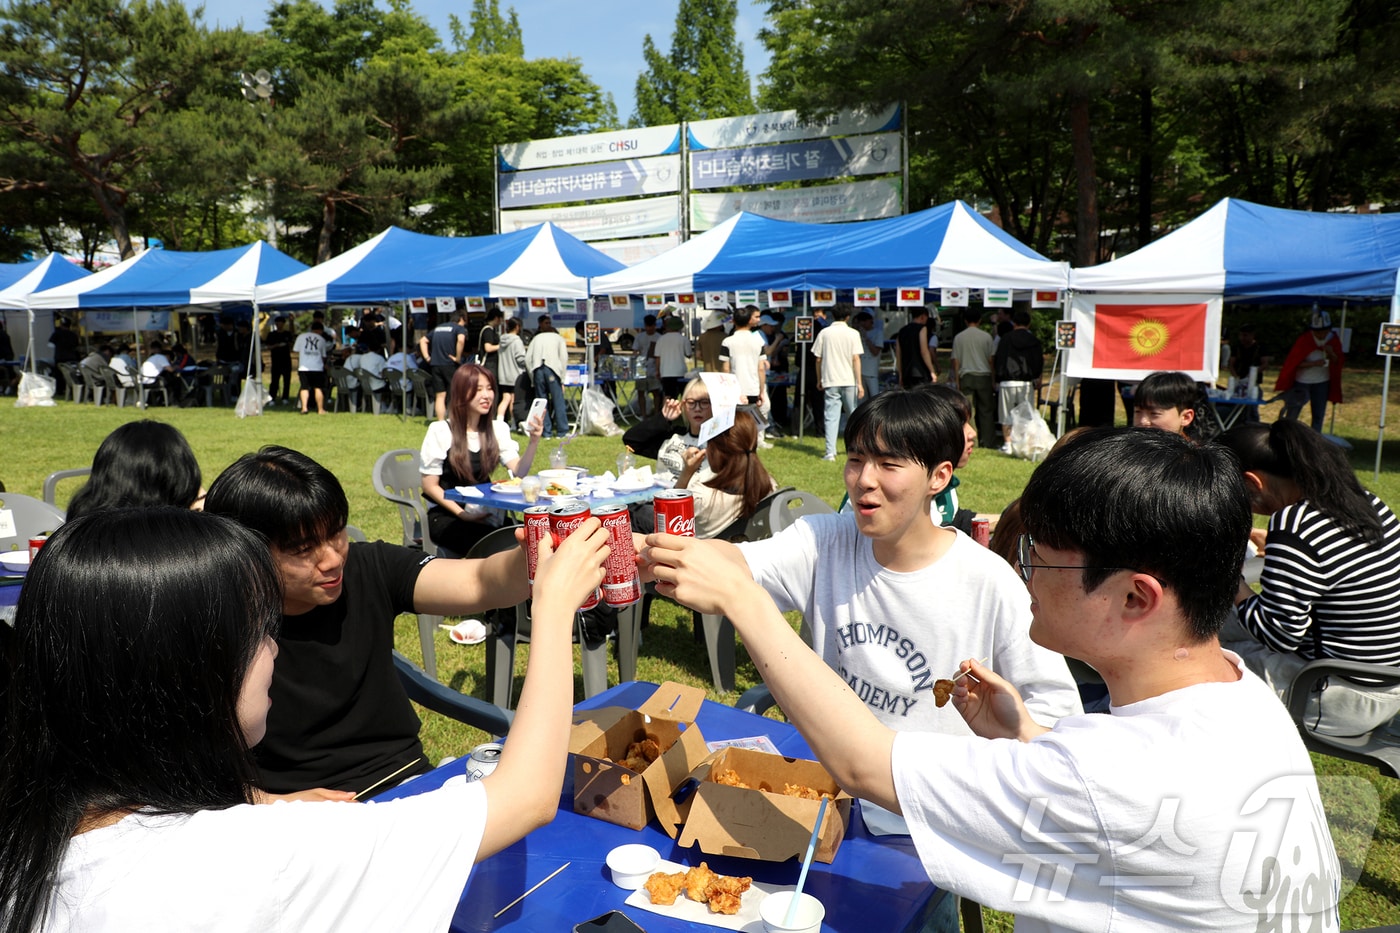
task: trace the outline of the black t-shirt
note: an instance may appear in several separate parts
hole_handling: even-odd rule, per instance
[[[291,362],[291,349],[296,336],[289,330],[275,330],[267,337],[266,344],[269,350],[270,358],[273,362],[284,363],[289,369]]]
[[[901,375],[905,387],[931,381],[932,374],[924,363],[921,346],[922,340],[921,335],[927,327],[927,323],[909,322],[897,333],[896,338],[904,371]]]
[[[458,334],[466,338],[467,330],[459,324],[454,322],[437,326],[429,335],[430,366],[453,367],[459,364],[451,358],[456,352],[456,345]]]
[[[80,358],[79,348],[80,338],[74,331],[66,328],[55,328],[52,333],[49,342],[54,348],[54,362],[78,362]]]
[[[489,343],[499,346],[500,336],[498,328],[490,326],[484,326],[478,334],[478,352],[481,358],[481,365],[494,374],[498,372],[498,358],[499,350],[488,352],[484,347]]]
[[[1037,338],[1027,329],[1017,328],[1002,337],[998,343],[994,359],[995,374],[998,382],[1009,381],[1037,381],[1042,377],[1044,364],[1043,350]]]
[[[430,558],[417,551],[382,542],[350,544],[340,599],[299,616],[284,616],[272,685],[266,737],[255,749],[262,789],[279,794],[320,787],[360,792],[417,758],[421,765],[404,773],[404,777],[430,769],[418,736],[420,722],[399,681],[392,659],[395,616],[413,610],[413,594],[419,572]]]
[[[240,361],[237,342],[238,336],[234,330],[221,328],[216,333],[216,350],[215,354],[217,362],[236,362]]]

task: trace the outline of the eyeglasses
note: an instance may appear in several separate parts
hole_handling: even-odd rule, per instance
[[[1039,569],[1096,569],[1114,571],[1125,571],[1136,572],[1133,568],[1119,567],[1096,567],[1092,565],[1059,565],[1031,564],[1031,552],[1035,545],[1032,536],[1028,534],[1020,534],[1018,541],[1017,570],[1024,583],[1029,584],[1034,570]]]
[[[682,402],[687,408],[706,408],[711,407],[711,400],[708,398],[701,398],[699,399],[687,399]]]

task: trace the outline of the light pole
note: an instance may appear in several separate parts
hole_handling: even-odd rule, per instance
[[[259,69],[255,72],[241,72],[240,77],[241,93],[248,102],[256,107],[262,102],[266,102],[270,111],[275,105],[272,99],[273,90],[270,73],[265,69]],[[265,183],[267,215],[265,221],[266,239],[270,247],[277,248],[277,236],[275,216],[273,208],[274,182],[270,177]],[[267,121],[269,114],[260,111],[260,115]]]

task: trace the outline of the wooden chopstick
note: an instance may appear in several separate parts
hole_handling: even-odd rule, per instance
[[[493,919],[496,919],[513,907],[519,903],[526,897],[555,877],[570,866],[571,862],[566,862],[552,873],[537,883],[493,915]]]
[[[954,683],[962,677],[972,672],[970,667],[969,669],[962,671],[952,678],[951,679]],[[983,658],[978,663],[985,665],[990,658]]]
[[[354,798],[357,801],[367,794],[376,789],[411,768],[418,764],[424,759],[420,756],[407,764],[356,794]]]

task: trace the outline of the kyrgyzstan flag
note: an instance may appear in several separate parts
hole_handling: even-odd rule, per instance
[[[1221,304],[1219,296],[1171,296],[1075,295],[1071,314],[1080,335],[1066,365],[1066,375],[1135,380],[1155,371],[1181,371],[1200,381],[1213,381],[1217,377]]]

